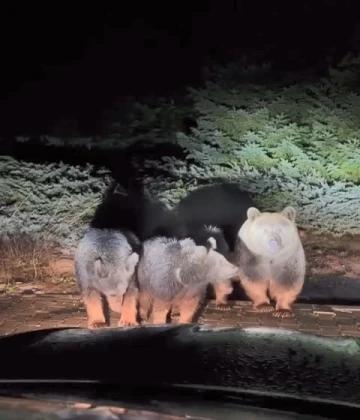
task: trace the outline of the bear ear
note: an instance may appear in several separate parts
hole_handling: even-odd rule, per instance
[[[288,219],[293,222],[295,222],[296,215],[296,211],[293,207],[289,206],[285,208],[284,208],[281,214]]]
[[[261,215],[261,213],[258,209],[254,207],[250,207],[247,211],[247,216],[248,220],[252,221],[254,220]]]
[[[215,239],[216,238],[210,237],[207,240],[207,250],[210,251],[210,249],[216,250],[217,246],[217,243]]]

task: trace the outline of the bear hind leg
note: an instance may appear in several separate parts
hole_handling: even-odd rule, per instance
[[[139,298],[139,311],[140,319],[143,321],[148,321],[152,305],[152,296],[148,293],[144,291],[140,291]]]
[[[94,290],[87,290],[82,296],[83,302],[85,306],[87,314],[88,324],[88,329],[95,329],[104,328],[107,326],[103,309],[102,295],[98,291]]]
[[[178,304],[174,304],[171,310],[171,320],[177,321],[179,319],[180,315],[180,309]]]
[[[167,318],[168,314],[171,310],[172,304],[171,302],[166,302],[155,298],[153,301],[153,309],[152,314],[153,320],[152,318],[152,323],[157,325],[162,324],[166,324],[167,322]]]
[[[215,304],[216,308],[223,311],[227,311],[231,309],[231,307],[228,302],[228,297],[232,292],[233,291],[232,282],[229,278],[228,280],[220,282],[215,282],[213,285],[216,297],[216,301]]]
[[[193,296],[192,298],[187,299],[183,299],[183,300],[178,302],[179,312],[180,312],[177,324],[188,324],[193,322],[193,319],[199,307],[199,305],[201,301],[201,295],[197,296]]]

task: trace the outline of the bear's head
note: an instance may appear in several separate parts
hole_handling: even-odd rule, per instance
[[[196,249],[192,256],[192,260],[201,267],[208,282],[218,281],[219,282],[227,280],[237,276],[239,274],[239,270],[237,266],[231,263],[219,252],[217,250],[218,245],[216,239],[213,237],[208,237],[206,246],[196,246]]]
[[[286,258],[293,254],[296,250],[300,240],[297,228],[295,223],[296,213],[294,207],[286,207],[280,212],[265,212],[261,213],[257,208],[252,207],[247,210],[247,219],[244,223],[239,231],[239,237],[242,241],[252,253],[273,259],[273,258],[280,259]]]

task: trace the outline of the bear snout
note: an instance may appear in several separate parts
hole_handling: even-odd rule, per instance
[[[269,248],[270,252],[274,254],[280,251],[281,247],[281,239],[277,237],[276,237],[269,240]]]

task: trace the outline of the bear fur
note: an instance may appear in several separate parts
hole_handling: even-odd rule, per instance
[[[139,238],[141,242],[156,236],[173,237],[180,239],[186,237],[186,228],[177,214],[169,210],[164,203],[152,197],[147,196],[144,192],[135,190],[120,192],[114,190],[107,193],[97,208],[90,224],[91,228],[102,229],[126,230],[131,232]]]
[[[77,246],[74,258],[76,280],[86,309],[88,321],[88,327],[92,329],[106,327],[102,298],[106,298],[110,307],[115,312],[122,314],[118,326],[124,326],[137,323],[130,309],[134,303],[134,293],[129,293],[134,287],[135,281],[134,277],[139,258],[138,248],[140,244],[138,238],[130,232],[117,230],[89,228]]]
[[[140,190],[135,189],[127,192],[123,189],[119,191],[114,183],[105,194],[101,202],[96,209],[88,230],[80,241],[75,254],[75,272],[77,281],[87,312],[89,328],[102,328],[106,326],[102,300],[106,299],[112,311],[122,313],[118,326],[138,325],[133,309],[136,304],[138,295],[138,291],[136,283],[136,266],[141,255],[143,242],[150,238],[159,236],[173,238],[183,237],[186,233],[186,229],[177,216],[168,209],[163,203],[148,196]]]
[[[216,251],[216,240],[212,237],[208,238],[206,246],[197,246],[191,238],[180,240],[158,237],[143,242],[143,253],[138,264],[137,277],[139,292],[139,303],[140,315],[141,319],[147,319],[152,303],[153,323],[158,324],[166,323],[167,317],[174,307],[179,311],[179,323],[188,323],[192,321],[199,304],[204,297],[207,285],[215,281],[219,281],[223,284],[228,283],[228,287],[231,287],[231,278],[238,274],[238,267],[232,264],[222,255]]]
[[[260,212],[257,208],[252,207],[247,210],[247,219],[239,231],[235,254],[240,271],[240,281],[247,295],[252,301],[255,309],[262,312],[273,312],[274,317],[293,317],[292,305],[302,290],[305,278],[306,266],[305,254],[295,221],[297,213],[293,207],[286,207],[279,213]],[[275,310],[271,305],[267,293],[276,303]]]
[[[214,238],[216,242],[216,251],[229,261],[230,253],[228,244],[224,237],[222,230],[215,226],[209,226],[203,225],[188,231],[188,236],[194,241],[197,246],[207,246],[210,237]],[[217,278],[213,278],[209,284],[214,288],[216,299],[215,305],[217,309],[224,310],[230,309],[227,303],[227,296],[231,294],[233,290],[231,279],[225,279],[220,276]],[[172,319],[178,319],[179,315],[178,306],[173,305],[171,316]]]
[[[247,210],[255,205],[249,194],[239,189],[237,185],[230,183],[222,183],[198,188],[190,193],[180,201],[174,209],[184,222],[190,234],[205,225],[217,227],[221,229],[228,244],[230,253],[234,251],[237,239],[237,235],[242,224],[246,221],[247,215]]]
[[[217,251],[227,258],[230,262],[234,262],[234,254],[238,233],[241,227],[247,218],[247,210],[255,205],[249,194],[239,188],[236,184],[225,182],[223,183],[202,187],[191,192],[178,203],[174,210],[185,224],[188,234],[195,241],[197,245],[204,245],[204,241],[208,238],[209,228],[217,231],[213,234],[218,244]],[[213,286],[216,298],[216,307],[221,310],[230,310],[227,299],[233,288],[229,286],[227,282],[215,282],[211,285]]]

